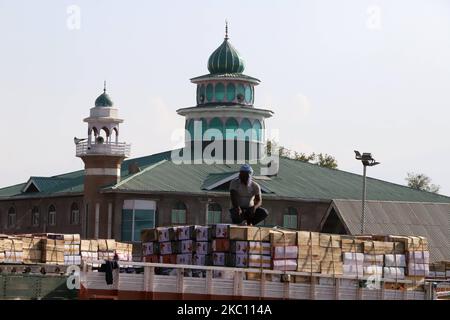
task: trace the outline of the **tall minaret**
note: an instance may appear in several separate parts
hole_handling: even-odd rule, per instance
[[[203,159],[213,152],[215,157],[222,158],[228,163],[237,161],[241,162],[260,159],[264,150],[265,139],[264,135],[265,119],[270,118],[274,113],[270,110],[254,107],[254,98],[255,88],[261,81],[243,73],[245,68],[244,61],[238,52],[230,43],[227,22],[225,27],[225,36],[223,42],[210,56],[208,62],[208,74],[191,79],[191,82],[197,85],[197,106],[178,109],[178,114],[186,118],[185,125],[186,135],[184,152],[188,151],[193,159],[197,159],[199,155],[192,155],[195,150],[201,150]],[[217,154],[218,149],[222,151],[222,155]]]
[[[85,165],[84,192],[85,214],[83,218],[83,236],[86,238],[104,238],[112,236],[113,203],[109,202],[104,195],[100,193],[100,188],[119,182],[120,178],[121,165],[124,159],[129,156],[130,150],[130,145],[123,142],[119,142],[119,124],[124,121],[118,117],[118,109],[114,107],[112,100],[106,92],[106,82],[105,84],[104,91],[95,101],[95,106],[90,109],[90,116],[83,121],[88,123],[88,139],[81,141],[76,141],[76,156],[81,158]]]

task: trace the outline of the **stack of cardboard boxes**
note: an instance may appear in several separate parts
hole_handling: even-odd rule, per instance
[[[65,234],[63,235],[64,243],[64,264],[67,265],[77,265],[81,264],[81,259],[80,248],[81,242],[80,235],[78,234]]]
[[[22,263],[23,259],[23,243],[21,238],[10,236],[11,237],[6,237],[1,240],[2,244],[0,247],[3,247],[3,262],[6,263]],[[0,259],[2,258],[0,255]]]
[[[430,278],[443,279],[449,279],[450,277],[450,261],[438,261],[440,262],[430,263],[430,267],[429,276]]]
[[[81,240],[80,250],[81,252],[81,256],[83,260],[98,260],[98,240]]]
[[[40,263],[42,259],[42,252],[43,242],[44,238],[36,236],[30,235],[24,235],[26,236],[22,236],[23,250],[23,263],[28,264]]]

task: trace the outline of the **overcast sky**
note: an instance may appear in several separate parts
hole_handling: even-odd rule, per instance
[[[223,42],[225,18],[229,21],[230,40],[246,61],[245,73],[262,80],[255,93],[255,106],[274,110],[275,114],[266,124],[270,128],[280,130],[280,142],[289,148],[302,152],[324,152],[336,157],[340,169],[360,174],[362,167],[354,158],[353,149],[372,153],[382,164],[368,170],[370,176],[404,185],[407,172],[425,173],[441,186],[441,193],[450,195],[450,120],[450,2],[445,0],[423,1],[404,0],[254,1],[100,1],[0,0],[0,187],[26,181],[31,176],[50,176],[83,168],[82,160],[76,158],[73,137],[86,137],[87,127],[82,121],[88,114],[106,79],[109,92],[125,121],[121,128],[122,139],[132,144],[132,156],[141,156],[171,149],[174,145],[171,136],[173,129],[184,127],[184,120],[174,110],[194,105],[196,88],[188,79],[207,73],[207,58]],[[79,9],[79,26],[76,18]]]

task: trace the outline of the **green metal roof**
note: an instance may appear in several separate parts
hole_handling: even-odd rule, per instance
[[[260,80],[256,78],[240,73],[223,73],[219,74],[208,74],[192,78],[190,80],[195,83],[196,82],[204,80],[214,80],[225,79],[242,80],[251,82],[255,84],[259,84]]]
[[[161,192],[171,192],[205,194],[212,192],[227,192],[215,190],[208,191],[205,187],[228,177],[239,170],[240,164],[233,165],[219,164],[212,165],[202,164],[184,164],[178,165],[170,161],[171,151],[167,151],[149,156],[125,160],[121,169],[122,181],[116,185],[105,187],[105,192],[140,192],[144,193]],[[260,186],[272,192],[264,196],[269,198],[278,197],[309,200],[361,199],[362,181],[362,176],[340,170],[324,168],[306,162],[281,158],[279,171],[277,175],[267,179],[256,179]],[[442,195],[417,190],[404,186],[368,177],[367,182],[367,200],[450,203],[450,197]],[[44,186],[45,192],[25,193],[20,192],[26,184],[20,184],[0,189],[0,198],[31,197],[51,196],[66,193],[81,193],[83,189],[84,170],[82,170],[47,178],[39,178],[39,183]],[[127,166],[134,162],[140,167],[141,171],[134,174],[129,174]],[[260,165],[252,165],[256,176],[259,175]]]

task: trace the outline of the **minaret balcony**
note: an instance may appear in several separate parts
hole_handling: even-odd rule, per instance
[[[82,141],[76,145],[76,156],[81,157],[89,155],[97,155],[114,156],[118,156],[129,157],[131,148],[130,144],[119,142],[111,142],[90,144],[86,141]]]

